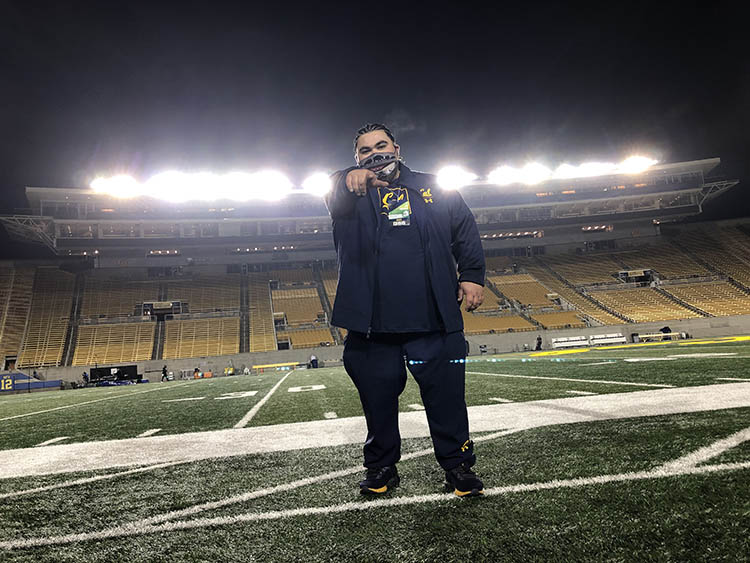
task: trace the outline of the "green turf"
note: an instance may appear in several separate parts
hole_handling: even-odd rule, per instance
[[[718,559],[735,560],[747,547],[747,508],[750,504],[750,470],[735,472],[502,495],[473,502],[447,497],[443,502],[324,516],[310,516],[155,534],[9,552],[7,561],[94,561],[309,560],[426,561],[439,557],[452,561],[468,557],[519,561],[540,558],[562,560]],[[360,447],[350,446],[202,461],[112,481],[52,491],[4,501],[0,510],[0,540],[95,530],[315,474],[359,464]],[[479,470],[488,487],[651,469],[750,425],[750,408],[724,411],[556,426],[531,430],[478,444]],[[369,502],[356,494],[354,475],[206,512],[200,516],[221,516],[313,506],[329,506],[351,501]],[[402,485],[393,496],[404,497],[440,491],[441,474],[430,454],[401,463]],[[26,479],[4,481],[4,489],[18,490],[30,485]],[[406,441],[405,453],[430,446],[427,440]],[[52,480],[70,480],[69,474]]]

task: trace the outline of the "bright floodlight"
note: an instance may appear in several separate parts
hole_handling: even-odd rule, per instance
[[[520,177],[518,169],[508,166],[501,166],[489,172],[488,179],[490,183],[502,186],[509,185],[516,183],[520,183]]]
[[[451,165],[442,168],[437,174],[437,181],[440,186],[445,189],[458,189],[469,184],[477,179],[477,175],[471,172],[465,170],[459,166]]]
[[[653,165],[657,163],[658,161],[642,156],[633,156],[628,158],[619,164],[618,168],[621,173],[630,174],[635,174],[643,172]]]
[[[142,187],[137,183],[135,179],[127,175],[120,175],[110,178],[97,178],[89,184],[96,193],[103,193],[111,195],[115,197],[124,198],[130,198],[142,195]]]
[[[261,171],[251,175],[252,179],[250,189],[255,198],[267,201],[277,201],[282,199],[290,193],[293,187],[291,181],[283,174],[277,171]]]
[[[329,175],[320,171],[307,177],[302,184],[303,190],[309,194],[322,197],[330,191],[332,187]]]
[[[532,162],[525,165],[521,170],[520,181],[525,184],[530,185],[534,185],[543,182],[551,177],[551,170],[542,164]]]

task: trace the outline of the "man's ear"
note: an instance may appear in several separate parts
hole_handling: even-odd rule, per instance
[[[400,158],[400,145],[394,143],[394,147],[395,149],[397,159],[399,156]]]

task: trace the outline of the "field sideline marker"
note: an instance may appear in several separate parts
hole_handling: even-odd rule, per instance
[[[54,438],[35,445],[35,447],[38,447],[50,445],[59,442],[69,439],[69,436],[62,436],[60,437]]]
[[[261,408],[270,398],[273,394],[290,374],[291,373],[286,373],[279,382],[277,382],[261,400],[255,405],[251,409],[243,418],[234,425],[234,428],[244,428],[248,424]]]
[[[142,438],[151,436],[161,431],[161,428],[154,428],[156,429],[151,429],[146,431],[142,433],[137,436],[138,438]]]

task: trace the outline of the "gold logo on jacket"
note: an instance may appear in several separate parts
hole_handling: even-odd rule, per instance
[[[431,193],[431,188],[420,188],[419,190],[426,204],[427,203],[433,203],[433,197]]]

